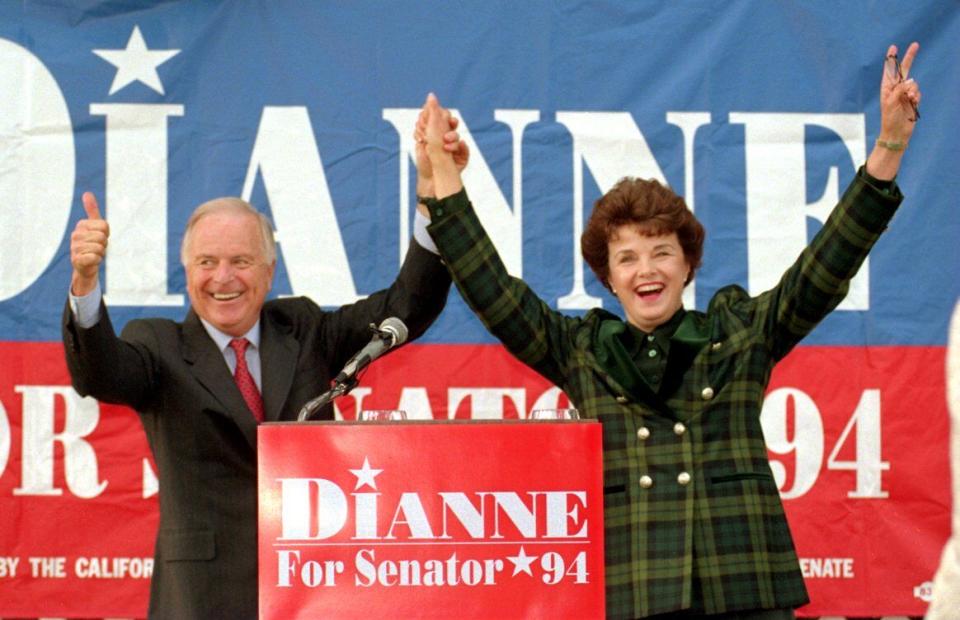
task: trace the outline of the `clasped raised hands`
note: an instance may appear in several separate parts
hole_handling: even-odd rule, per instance
[[[436,187],[435,176],[439,170],[442,177],[441,186],[448,187],[455,181],[459,186],[459,174],[466,166],[469,160],[469,148],[456,131],[460,121],[446,109],[441,107],[436,96],[430,92],[418,117],[414,133],[414,138],[416,145],[416,159],[418,171],[417,193],[421,195],[442,197],[440,188]]]

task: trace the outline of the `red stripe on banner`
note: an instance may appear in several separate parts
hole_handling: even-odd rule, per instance
[[[91,399],[81,399],[71,388],[61,343],[0,343],[0,441],[0,564],[0,616],[29,616],[87,617],[96,616],[145,617],[153,559],[153,544],[158,521],[158,507],[147,441],[134,411],[121,406],[101,405]],[[3,447],[5,440],[10,447],[6,455]]]
[[[772,377],[763,417],[774,473],[778,476],[812,600],[801,615],[922,615],[927,605],[932,577],[949,530],[950,501],[943,347],[800,347],[784,360]],[[133,411],[80,398],[71,390],[60,343],[0,342],[0,559],[0,616],[145,616],[157,507],[149,448]],[[361,408],[404,408],[411,418],[525,417],[531,409],[566,404],[565,396],[496,345],[408,345],[375,363],[364,376],[359,387],[337,404],[344,419],[355,419],[358,403]]]
[[[811,604],[801,610],[812,615],[876,616],[885,615],[923,615],[930,598],[932,580],[950,529],[950,480],[948,454],[949,423],[945,391],[945,347],[800,347],[778,366],[771,380],[764,416],[784,414],[793,421],[787,444],[797,448],[782,455],[771,454],[771,460],[786,465],[788,486],[781,486],[781,494],[811,475],[798,475],[797,463],[812,458],[810,452],[822,444],[822,461],[810,490],[785,504],[811,596]],[[817,415],[823,424],[822,441],[809,427],[796,425],[797,418],[813,420]],[[794,390],[780,407],[773,407],[771,396],[779,390]],[[774,439],[765,424],[768,447]]]

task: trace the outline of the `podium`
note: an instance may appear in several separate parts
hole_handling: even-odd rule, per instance
[[[370,423],[330,422],[264,424],[258,430],[259,542],[259,593],[261,619],[414,617],[423,618],[602,618],[604,609],[601,425],[593,421],[403,421]]]

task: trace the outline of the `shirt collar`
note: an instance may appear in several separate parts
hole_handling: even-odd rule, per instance
[[[208,334],[215,343],[220,351],[224,352],[235,337],[224,333],[202,318],[200,318],[201,323]],[[259,349],[260,339],[260,322],[259,318],[252,328],[241,337],[246,338],[255,349]]]
[[[648,341],[646,336],[653,336],[655,340],[664,351],[665,354],[669,345],[669,340],[674,334],[681,324],[686,313],[685,309],[681,306],[668,321],[656,327],[653,331],[648,333],[627,322],[628,333],[631,335],[624,344],[631,356],[634,356],[644,345]]]

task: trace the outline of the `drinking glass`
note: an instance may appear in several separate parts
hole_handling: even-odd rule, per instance
[[[379,410],[361,410],[357,420],[375,422],[405,420],[407,416],[405,411],[397,409],[383,409]]]
[[[579,415],[578,410],[574,408],[553,408],[551,409],[536,409],[531,411],[529,419],[548,420],[579,420]]]

